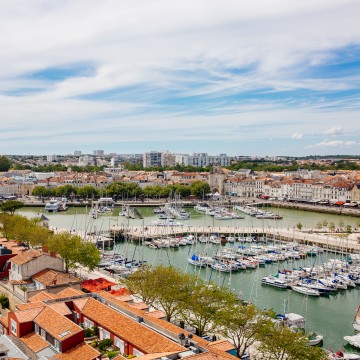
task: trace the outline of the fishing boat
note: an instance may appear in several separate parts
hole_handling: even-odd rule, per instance
[[[309,288],[302,286],[291,286],[291,289],[295,291],[296,292],[309,296],[320,296],[320,292],[317,290]]]

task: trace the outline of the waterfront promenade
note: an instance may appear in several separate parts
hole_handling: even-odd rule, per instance
[[[198,236],[202,235],[209,236],[214,233],[229,236],[266,236],[267,239],[271,239],[283,241],[295,241],[302,244],[313,245],[319,246],[329,251],[344,253],[356,253],[360,252],[360,243],[356,235],[350,238],[344,233],[333,234],[323,233],[316,233],[312,231],[300,231],[289,228],[274,228],[268,229],[249,227],[212,227],[176,226],[149,226],[145,227],[133,226],[127,227],[115,225],[110,227],[111,234],[116,237],[120,235],[134,241],[149,240],[162,237],[171,236],[177,236],[190,235]],[[360,239],[360,233],[356,233]]]

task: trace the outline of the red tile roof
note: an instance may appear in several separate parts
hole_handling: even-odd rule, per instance
[[[24,251],[20,253],[14,257],[10,259],[10,262],[13,262],[18,265],[22,265],[40,256],[44,255],[44,253],[38,250],[34,249],[29,249],[31,250]]]
[[[60,342],[80,332],[84,330],[81,327],[72,322],[72,321],[61,315],[56,311],[47,305],[33,321]]]
[[[21,339],[20,340],[26,344],[34,353],[36,353],[48,347],[50,347],[50,344],[39,335],[37,333],[33,332],[21,337]]]
[[[23,310],[15,311],[14,314],[17,319],[19,323],[29,322],[34,320],[37,315],[44,309],[40,307],[38,307],[36,308],[27,310]]]
[[[65,285],[73,283],[74,284],[79,283],[82,281],[81,280],[67,273],[50,269],[45,269],[32,276],[32,279],[37,281],[46,286]]]
[[[80,344],[63,353],[58,354],[53,356],[54,359],[59,360],[93,360],[100,356],[100,353],[96,350],[83,342],[83,343]]]
[[[82,311],[83,315],[133,345],[141,351],[145,353],[149,353],[169,351],[183,351],[185,348],[139,323],[125,316],[92,298],[89,298]]]

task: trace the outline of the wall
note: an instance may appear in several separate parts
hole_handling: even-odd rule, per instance
[[[47,268],[62,271],[64,270],[63,260],[59,258],[51,256],[47,254],[42,254],[41,256],[37,257],[26,263],[21,266],[20,273],[11,271],[9,277],[12,280],[25,280],[30,279],[31,276]]]
[[[83,330],[78,333],[68,338],[61,342],[61,348],[62,352],[64,352],[75,346],[84,341],[84,330]]]

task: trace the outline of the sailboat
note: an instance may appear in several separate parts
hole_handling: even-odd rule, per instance
[[[357,310],[356,314],[353,321],[353,326],[356,331],[360,332],[360,305]]]

